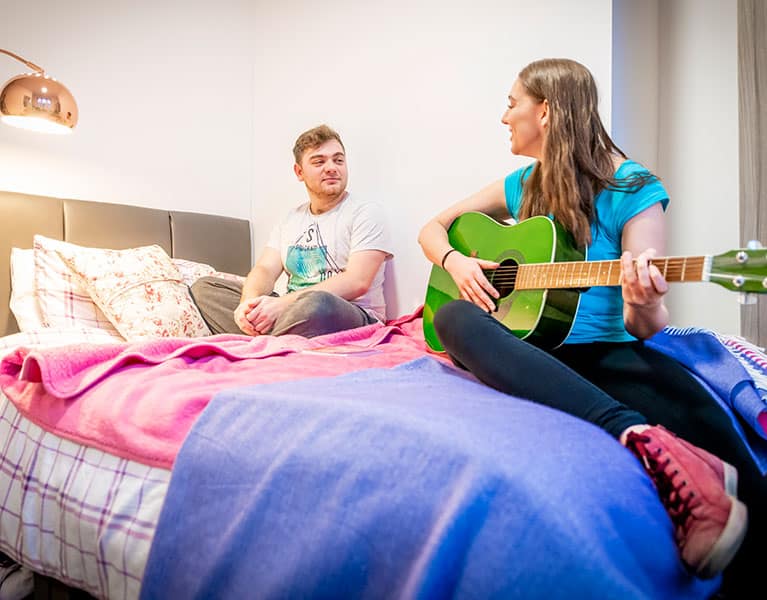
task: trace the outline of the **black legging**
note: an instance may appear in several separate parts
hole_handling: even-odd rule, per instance
[[[684,439],[715,454],[739,470],[739,495],[749,508],[749,529],[743,546],[725,574],[725,589],[736,598],[751,583],[761,588],[759,564],[767,526],[762,515],[767,505],[767,480],[763,478],[725,412],[711,395],[686,368],[675,360],[639,342],[575,344],[566,344],[552,351],[543,351],[518,338],[499,321],[472,303],[460,300],[443,305],[435,315],[434,326],[442,345],[455,363],[471,372],[482,382],[502,392],[537,402],[566,412],[599,426],[617,438],[626,427],[640,423],[661,424]]]

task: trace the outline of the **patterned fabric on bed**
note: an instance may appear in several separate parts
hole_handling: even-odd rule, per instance
[[[34,248],[34,262],[35,292],[45,327],[91,327],[105,330],[117,337],[121,337],[118,331],[92,299],[79,277],[69,269],[61,256],[52,247],[40,240],[36,240]]]
[[[121,250],[86,247],[34,235],[35,250],[45,247],[57,253],[83,285],[89,295],[125,339],[132,340],[156,337],[196,337],[211,334],[194,303],[186,286],[182,283],[180,274],[165,251],[158,244]]]
[[[763,384],[767,376],[767,358],[759,348],[738,337],[724,335],[705,328],[678,328],[668,327],[645,342],[650,346],[674,358],[689,369],[707,388],[728,416],[762,474],[767,476],[767,405],[764,400],[767,393]]]
[[[170,476],[169,471],[143,465],[65,440],[43,430],[20,415],[12,404],[0,393],[0,550],[19,562],[43,574],[50,575],[70,585],[86,590],[97,598],[124,599],[137,598],[147,558]]]
[[[767,407],[767,355],[765,355],[765,349],[754,345],[743,338],[735,336],[721,336],[722,341],[730,352],[737,358],[753,380],[755,386],[759,393],[761,399]]]
[[[190,286],[201,277],[212,276],[232,281],[243,283],[245,278],[235,274],[217,271],[215,268],[208,264],[177,258],[172,258],[172,262],[179,271],[183,281],[186,285]]]
[[[724,334],[707,328],[695,327],[680,328],[668,326],[661,332],[666,335],[681,338],[700,335],[714,338],[721,343],[724,347],[740,364],[748,374],[759,394],[761,400],[767,406],[767,355],[764,348],[758,346],[739,336]]]

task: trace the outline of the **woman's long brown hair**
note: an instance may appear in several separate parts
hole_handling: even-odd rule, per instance
[[[531,96],[539,102],[546,100],[549,106],[547,133],[544,140],[542,161],[536,163],[524,186],[520,215],[521,219],[537,215],[550,215],[570,232],[578,246],[585,247],[591,242],[590,224],[594,221],[594,197],[605,188],[637,190],[657,177],[647,173],[619,181],[615,179],[614,155],[627,158],[608,135],[599,117],[597,86],[590,71],[578,62],[567,59],[543,59],[529,64],[519,73],[519,80]]]

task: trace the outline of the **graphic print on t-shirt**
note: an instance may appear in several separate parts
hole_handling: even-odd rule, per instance
[[[327,247],[322,238],[318,223],[312,222],[304,231],[288,248],[286,254],[286,269],[289,274],[287,289],[292,292],[311,285],[317,284],[342,271],[328,251]]]

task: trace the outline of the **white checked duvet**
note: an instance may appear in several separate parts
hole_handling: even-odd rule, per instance
[[[137,598],[152,539],[170,477],[170,471],[150,467],[63,439],[44,430],[22,416],[5,396],[0,393],[0,551],[33,570],[85,590],[97,598],[124,599]],[[2,340],[8,347],[19,345],[49,345],[53,337],[59,345],[76,341],[104,341],[95,336],[72,331],[65,334],[51,332],[48,342],[37,335],[18,334]]]

